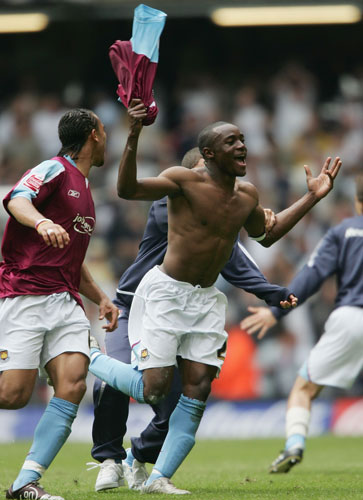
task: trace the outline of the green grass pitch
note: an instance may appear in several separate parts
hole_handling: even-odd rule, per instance
[[[191,500],[246,500],[250,499],[293,500],[346,500],[363,499],[363,438],[342,438],[330,436],[309,439],[303,462],[287,474],[273,475],[267,473],[267,467],[277,455],[283,445],[283,439],[240,440],[234,441],[197,441],[194,449],[176,474],[173,480],[176,486],[191,490]],[[86,472],[86,462],[91,461],[89,444],[67,443],[41,481],[44,488],[54,495],[61,495],[67,500],[125,500],[139,498],[140,493],[129,490],[125,487],[100,493],[94,492],[94,485],[98,469]],[[29,443],[1,444],[0,463],[0,488],[3,492],[15,478],[29,448]],[[165,495],[148,495],[148,498],[165,498]]]

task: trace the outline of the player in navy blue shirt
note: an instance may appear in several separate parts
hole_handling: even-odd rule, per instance
[[[311,402],[326,385],[342,388],[350,388],[363,366],[363,282],[362,278],[363,258],[363,174],[356,178],[356,190],[355,207],[358,215],[347,219],[329,230],[310,257],[307,263],[293,279],[289,287],[299,298],[299,305],[315,293],[329,276],[336,275],[337,291],[334,309],[327,319],[322,336],[310,353],[308,358],[301,368],[289,396],[286,417],[286,433],[287,437],[285,449],[270,466],[270,473],[288,472],[293,465],[301,462],[309,425]],[[262,338],[270,327],[274,325],[278,319],[287,314],[288,310],[249,307],[253,314],[243,320],[241,326],[250,333],[259,332],[258,338]]]
[[[155,463],[168,429],[168,421],[181,395],[181,385],[178,371],[176,371],[171,392],[164,402],[153,406],[155,417],[138,438],[132,438],[132,447],[122,468],[121,460],[127,457],[123,445],[128,414],[129,396],[96,379],[94,387],[94,412],[92,457],[101,462],[101,469],[96,482],[96,491],[122,486],[124,472],[130,488],[137,489],[146,478],[145,462]],[[128,335],[128,318],[133,296],[123,292],[134,292],[147,271],[163,261],[167,246],[168,215],[167,210],[167,197],[153,203],[150,209],[146,226],[137,257],[132,265],[125,271],[120,280],[114,302],[121,311],[117,330],[110,335],[106,334],[104,343],[108,355],[130,364],[131,352]],[[268,304],[277,306],[291,294],[288,289],[268,282],[238,239],[234,245],[231,257],[221,273],[228,282],[249,292],[253,293]],[[183,157],[182,165],[192,169],[202,157],[197,147]]]

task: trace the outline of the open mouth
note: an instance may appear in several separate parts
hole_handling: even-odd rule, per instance
[[[235,159],[238,163],[244,165],[245,167],[246,163],[246,156],[244,155],[238,155],[240,156],[236,156]]]

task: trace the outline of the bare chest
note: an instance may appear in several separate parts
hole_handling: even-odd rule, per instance
[[[244,224],[251,210],[251,208],[244,198],[237,193],[231,195],[215,192],[212,197],[207,193],[194,202],[193,211],[196,223],[210,233],[217,234],[221,237],[229,238],[234,237],[240,230]]]

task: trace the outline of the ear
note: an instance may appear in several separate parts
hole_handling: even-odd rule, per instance
[[[358,215],[362,215],[363,213],[363,202],[359,201],[356,195],[355,197],[355,208],[356,212]]]
[[[215,155],[214,151],[210,148],[208,147],[204,147],[203,150],[203,154],[204,158],[210,160],[208,159],[213,159]]]
[[[100,141],[99,140],[98,133],[96,129],[92,129],[91,133],[90,135],[92,139],[96,142]]]

